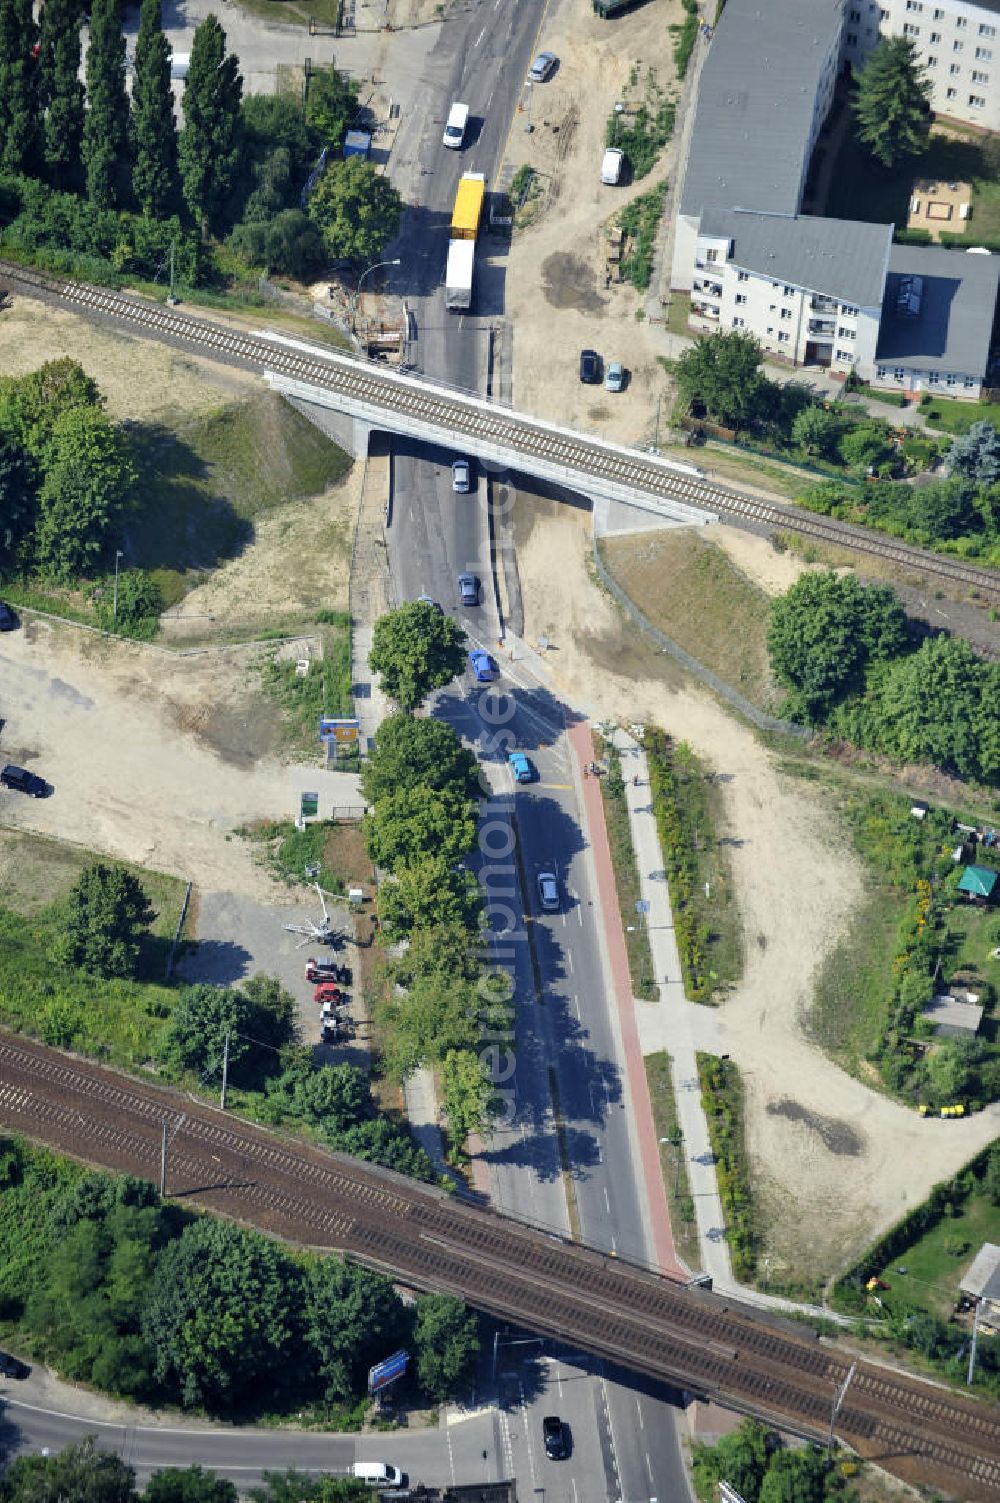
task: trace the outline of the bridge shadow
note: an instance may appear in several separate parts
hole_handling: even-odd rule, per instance
[[[450,212],[432,208],[417,203],[408,205],[404,212],[399,237],[383,252],[387,260],[399,257],[402,263],[397,270],[393,285],[402,295],[414,297],[429,297],[444,286],[450,225]]]

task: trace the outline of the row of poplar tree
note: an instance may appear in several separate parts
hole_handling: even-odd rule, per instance
[[[184,127],[178,131],[171,82],[172,49],[162,27],[161,0],[142,0],[131,99],[126,82],[126,51],[120,0],[92,0],[84,84],[81,80],[82,0],[45,0],[35,23],[32,0],[0,0],[0,173],[46,179],[55,189],[83,193],[100,209],[136,209],[158,219],[186,209],[204,235],[229,197],[240,168],[242,79],[237,56],[227,53],[225,31],[212,15],[196,29],[183,96]]]

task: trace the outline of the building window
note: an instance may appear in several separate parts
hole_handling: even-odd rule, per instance
[[[841,305],[839,310],[841,315],[851,317],[857,316],[858,312],[858,308],[850,305]]]
[[[794,314],[791,309],[782,308],[781,311],[781,316],[782,320],[790,320]]]
[[[989,84],[989,75],[981,71],[972,70],[971,79],[973,83],[987,85]]]
[[[996,35],[996,27],[991,25],[981,24],[978,28],[978,35],[988,38],[994,38]]]
[[[876,377],[878,380],[882,380],[886,379],[887,372],[885,366],[876,366]]]
[[[943,19],[944,15],[943,9],[939,8],[935,8],[933,12],[933,16],[934,20],[939,20]]]
[[[975,51],[975,56],[978,61],[991,61],[993,56],[992,50],[988,48],[977,47]]]
[[[957,64],[951,64],[949,70],[950,76],[954,76],[961,73],[961,67]]]
[[[846,350],[837,349],[836,354],[836,359],[841,362],[852,362],[854,358],[853,352]]]
[[[838,326],[837,332],[837,336],[844,339],[854,340],[856,337],[856,331],[844,326]]]
[[[795,288],[785,284],[783,291],[783,295],[786,297],[792,297],[795,293]]]
[[[905,378],[906,373],[904,368],[900,367],[895,367],[893,373],[893,379],[901,383]]]
[[[985,97],[976,95],[969,95],[968,99],[969,107],[979,109],[985,108],[986,102]]]
[[[968,24],[967,18],[959,16],[955,18],[955,23],[956,29],[966,29]]]
[[[735,305],[745,305],[747,302],[747,295],[738,293],[735,296]]]
[[[926,60],[926,64],[928,68],[933,68],[937,66],[938,60],[936,56],[928,56]]]
[[[768,327],[766,331],[768,336],[771,336],[775,333],[773,327]]]
[[[889,20],[889,13],[886,9],[880,8],[879,13],[881,23]]]
[[[732,322],[732,328],[741,328],[745,326],[745,320],[741,317],[733,317]]]
[[[904,23],[903,28],[902,27],[904,36],[917,37],[920,35],[920,29],[918,26],[908,23]]]
[[[719,253],[717,249],[709,249],[706,253],[706,263],[716,263],[719,257]]]
[[[956,93],[957,91],[953,88],[948,88],[946,91],[946,99],[950,100],[954,100],[956,97]]]
[[[923,9],[923,5],[920,0],[906,0],[906,11],[911,12],[920,13]]]
[[[845,36],[847,46],[856,46],[858,41],[857,33],[847,32]]]
[[[937,386],[940,382],[940,375],[936,372],[930,372],[927,377],[929,386]]]
[[[974,378],[966,375],[963,382],[964,389],[973,389],[976,383]]]
[[[778,336],[778,343],[786,343],[790,342],[790,334],[787,332],[779,332]]]
[[[930,44],[936,44],[941,42],[941,33],[932,31],[929,37]]]
[[[737,276],[737,280],[741,282],[745,282],[749,280],[749,273],[745,271],[739,270]]]
[[[961,53],[964,49],[964,43],[960,41],[955,41],[953,44],[953,53]]]
[[[957,383],[957,376],[953,373],[948,373],[946,376],[946,385],[949,387],[954,387]]]

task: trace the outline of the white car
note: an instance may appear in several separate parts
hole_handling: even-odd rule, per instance
[[[472,490],[471,467],[469,460],[465,458],[457,458],[451,463],[452,477],[452,488],[454,493],[467,494]]]
[[[617,148],[608,148],[604,153],[601,170],[601,184],[606,185],[616,185],[620,182],[623,170],[624,154],[622,150]]]
[[[557,878],[553,872],[545,871],[538,874],[537,881],[540,905],[545,912],[558,911],[560,904]]]

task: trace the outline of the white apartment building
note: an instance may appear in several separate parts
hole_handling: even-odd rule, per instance
[[[755,334],[767,355],[794,363],[831,367],[845,375],[853,369],[869,375],[874,367],[884,289],[892,240],[892,226],[736,210],[702,214],[696,245],[695,274],[692,290],[692,320],[697,326],[747,330]]]
[[[858,0],[847,0],[844,28],[844,60],[857,67],[863,64],[866,55],[882,36],[906,36],[913,41],[932,87],[931,105],[936,115],[992,131],[1000,131],[1000,0]]]

